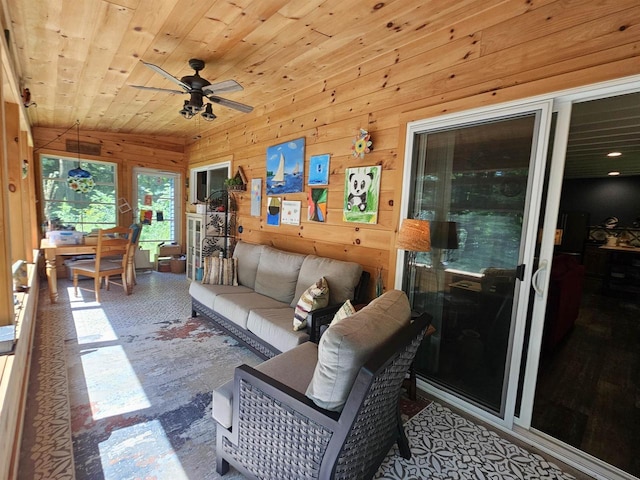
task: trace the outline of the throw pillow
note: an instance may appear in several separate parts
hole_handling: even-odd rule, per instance
[[[238,286],[237,271],[238,258],[205,257],[204,262],[204,270],[202,280],[202,284],[227,285]]]
[[[346,300],[346,301],[336,313],[329,325],[333,325],[354,314],[356,311],[352,304],[351,304],[350,300]]]
[[[317,309],[325,307],[328,305],[329,295],[329,288],[325,278],[321,277],[317,282],[312,285],[303,293],[298,301],[294,310],[293,329],[296,331],[303,329],[308,325],[306,321],[308,313]]]

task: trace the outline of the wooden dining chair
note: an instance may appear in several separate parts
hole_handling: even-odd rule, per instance
[[[110,282],[122,286],[127,295],[131,293],[131,280],[128,273],[129,265],[129,256],[133,254],[131,247],[133,236],[133,229],[125,227],[115,227],[113,228],[99,230],[95,261],[82,264],[74,268],[73,281],[75,295],[78,296],[78,276],[82,275],[94,278],[94,288],[97,302],[100,303],[100,291],[102,283],[104,277],[106,289],[109,290]],[[110,276],[121,275],[121,283],[110,281]]]

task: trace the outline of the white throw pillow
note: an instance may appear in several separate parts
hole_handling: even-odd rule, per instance
[[[309,312],[328,306],[329,294],[329,288],[325,278],[323,277],[309,287],[307,289],[301,296],[297,303],[294,311],[293,328],[296,331],[306,328],[307,324],[306,320]]]
[[[329,325],[335,324],[353,315],[356,311],[352,304],[351,304],[350,300],[346,300],[346,301],[336,313],[333,318]]]

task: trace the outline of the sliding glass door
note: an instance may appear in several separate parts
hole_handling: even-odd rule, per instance
[[[456,116],[435,122],[418,122],[409,126],[407,151],[411,153],[411,170],[405,172],[406,217],[430,220],[431,250],[415,255],[416,271],[411,294],[414,310],[429,312],[438,333],[422,345],[416,360],[417,374],[431,386],[459,398],[507,422],[507,401],[515,399],[515,391],[509,392],[509,376],[512,371],[514,337],[524,331],[523,325],[518,325],[518,310],[526,309],[528,282],[522,282],[533,267],[533,254],[525,238],[534,235],[540,199],[542,173],[539,159],[543,157],[550,116],[550,103],[544,103],[474,115]]]

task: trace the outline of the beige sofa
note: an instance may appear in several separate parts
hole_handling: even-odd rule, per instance
[[[319,338],[320,318],[330,316],[348,299],[360,303],[368,276],[359,264],[312,255],[297,254],[280,250],[269,246],[252,244],[241,241],[235,247],[233,257],[237,259],[237,271],[238,285],[214,285],[192,282],[189,291],[192,298],[193,315],[203,315],[222,329],[241,341],[264,358],[270,358],[282,352],[288,351],[305,342]],[[293,328],[294,308],[303,292],[322,277],[326,278],[329,288],[329,307],[310,313],[307,319],[307,328],[295,332]]]

